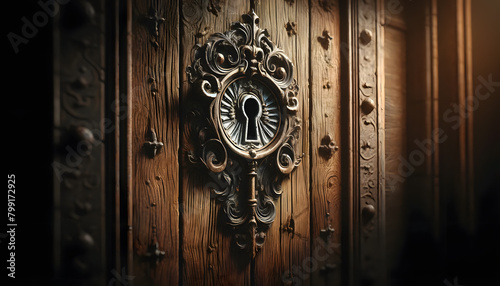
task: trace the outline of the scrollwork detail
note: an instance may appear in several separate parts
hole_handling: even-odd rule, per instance
[[[265,196],[259,196],[260,199],[258,201],[256,211],[256,216],[258,221],[266,225],[270,225],[274,220],[276,216],[276,210],[275,205],[272,199],[268,196],[263,195]]]
[[[225,148],[223,144],[219,140],[215,139],[211,139],[203,144],[203,154],[201,160],[210,171],[217,173],[223,171],[226,167],[227,157],[227,153]]]
[[[186,71],[190,82],[195,83],[197,82],[204,94],[209,97],[215,97],[215,95],[220,89],[220,83],[225,76],[239,69],[251,74],[256,73],[267,74],[280,88],[285,89],[293,83],[294,67],[290,59],[268,38],[269,34],[266,30],[258,28],[259,18],[253,11],[243,16],[243,22],[234,22],[231,26],[232,30],[221,33],[216,33],[210,36],[206,43],[202,46],[198,45],[194,48],[194,57],[193,64],[187,67]]]
[[[224,217],[224,221],[234,232],[233,239],[239,249],[252,249],[253,254],[261,248],[266,238],[265,232],[276,219],[276,207],[275,202],[282,194],[282,182],[301,162],[302,156],[298,156],[295,151],[302,125],[296,114],[299,108],[299,87],[294,77],[294,66],[290,59],[270,40],[268,31],[258,27],[259,17],[252,11],[242,16],[242,22],[231,23],[231,30],[211,35],[205,44],[194,46],[192,64],[185,69],[192,87],[190,95],[195,97],[192,102],[197,102],[186,121],[186,133],[194,149],[187,152],[186,158],[194,165],[203,166],[208,169],[213,182],[208,183],[212,197],[221,203],[221,213]],[[261,104],[256,126],[262,129],[257,135],[269,129],[277,130],[260,141],[260,134],[255,141],[247,142],[240,136],[245,129],[239,123],[242,113],[244,99],[250,96]],[[247,177],[243,178],[244,171]]]

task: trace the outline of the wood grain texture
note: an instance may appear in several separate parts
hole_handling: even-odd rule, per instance
[[[302,123],[302,133],[296,148],[299,154],[306,153],[301,164],[282,184],[283,193],[276,205],[277,218],[267,233],[266,242],[255,260],[255,285],[279,285],[283,283],[299,282],[303,285],[308,285],[310,277],[309,263],[310,251],[310,185],[309,174],[310,170],[309,145],[309,83],[309,9],[307,1],[296,1],[290,5],[289,1],[277,1],[268,0],[255,2],[255,11],[260,18],[260,27],[268,30],[271,34],[270,39],[287,54],[294,64],[294,76],[300,89],[299,94],[300,107],[299,113]],[[287,22],[289,28],[287,32]]]
[[[312,257],[318,261],[318,266],[313,271],[311,285],[340,285],[340,275],[341,199],[341,173],[340,152],[348,150],[347,146],[339,146],[341,141],[340,66],[340,19],[338,1],[331,1],[326,7],[324,1],[314,0],[311,4],[310,46],[311,60],[311,111],[311,138],[311,223]],[[330,159],[321,152],[320,146],[325,143],[321,141],[329,134],[333,142],[339,148]],[[328,251],[321,242],[327,243]]]
[[[133,248],[134,252],[133,271],[135,285],[153,285],[178,284],[179,232],[179,212],[178,208],[179,170],[177,157],[178,147],[178,128],[179,124],[178,111],[179,106],[178,55],[178,12],[177,1],[138,1],[132,1],[132,64],[132,103],[132,130],[133,204]],[[155,131],[158,141],[163,142],[163,146],[156,156],[152,157],[144,145],[146,141],[151,141],[151,130]],[[153,257],[149,257],[156,242],[160,250],[165,252],[165,256],[157,260]],[[165,19],[163,23],[158,22],[158,34],[154,24],[149,17],[154,17],[155,11],[157,16]]]
[[[221,205],[210,195],[210,191],[205,188],[204,184],[211,181],[207,168],[197,169],[184,157],[192,148],[184,125],[183,128],[181,153],[182,166],[181,213],[182,231],[181,251],[182,267],[182,284],[187,285],[250,285],[250,260],[242,251],[235,249],[231,230],[225,228],[221,219]],[[196,44],[203,45],[210,35],[216,32],[223,32],[229,30],[232,22],[241,20],[241,15],[248,12],[250,7],[249,1],[242,0],[232,1],[203,1],[184,0],[181,7],[181,61],[180,74],[182,82],[182,113],[187,114],[194,103],[189,95],[189,82],[185,71],[193,59],[191,52]]]
[[[388,180],[385,190],[386,206],[386,213],[391,215],[386,218],[386,255],[389,268],[397,267],[397,260],[401,252],[404,217],[405,217],[404,200],[406,189],[405,179],[401,178],[400,170],[401,158],[407,159],[406,147],[407,129],[407,111],[406,107],[407,101],[406,68],[406,32],[404,29],[405,19],[400,16],[399,27],[386,26],[384,42],[385,88],[385,172],[386,176],[397,178],[393,180]],[[421,120],[415,120],[414,125],[421,125]]]

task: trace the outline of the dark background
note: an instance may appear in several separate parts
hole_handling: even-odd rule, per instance
[[[22,16],[30,19],[40,8],[35,1],[5,1],[3,5],[2,45],[3,67],[3,141],[8,142],[4,149],[3,163],[6,174],[16,174],[16,257],[16,281],[18,285],[46,285],[52,274],[52,170],[50,166],[52,159],[52,119],[53,115],[52,88],[52,22],[39,29],[38,33],[26,44],[21,44],[16,55],[6,35],[11,31],[21,36]],[[417,258],[411,265],[413,271],[402,273],[407,281],[414,275],[421,275],[426,271],[433,271],[432,267],[445,267],[447,276],[438,278],[447,279],[453,284],[455,275],[460,285],[500,285],[500,228],[500,129],[498,121],[500,112],[500,87],[497,87],[488,100],[481,101],[479,107],[474,113],[474,164],[476,211],[476,232],[470,236],[448,225],[447,237],[442,242],[428,244],[424,237],[414,236],[408,259]],[[484,0],[473,0],[472,4],[473,66],[474,87],[480,84],[478,77],[488,78],[491,73],[493,81],[500,82],[500,1]],[[0,282],[6,278],[5,260],[8,256],[5,238],[0,240],[1,274]],[[5,219],[6,200],[2,200],[0,211]],[[5,233],[5,220],[0,223],[0,233]]]
[[[481,101],[479,108],[474,113],[474,166],[476,206],[476,235],[472,240],[472,245],[478,248],[472,248],[473,256],[471,262],[476,268],[471,278],[472,281],[491,281],[492,285],[500,285],[500,181],[500,130],[498,119],[500,108],[500,86],[497,86],[488,99]],[[480,85],[479,76],[486,78],[491,74],[494,81],[500,84],[500,1],[480,0],[473,0],[472,5],[473,63],[473,87]]]
[[[2,101],[3,113],[3,139],[7,144],[4,148],[2,164],[6,174],[16,174],[16,207],[15,212],[17,225],[16,232],[16,277],[15,281],[17,285],[46,285],[52,274],[51,264],[52,258],[52,231],[51,227],[52,201],[52,171],[50,166],[52,157],[52,118],[53,114],[52,89],[52,22],[39,29],[37,34],[26,43],[19,46],[19,53],[15,53],[7,37],[8,33],[12,32],[22,36],[21,29],[23,25],[21,18],[25,17],[31,20],[34,13],[41,10],[35,1],[9,1],[2,4],[3,17],[2,34],[2,51],[3,83]],[[1,267],[0,274],[0,281],[5,281],[7,277],[6,260],[8,258],[6,241],[2,239],[0,246]],[[5,185],[0,208],[2,219],[0,226],[0,233],[5,233],[7,196],[6,185]],[[0,282],[1,285],[10,285],[13,281],[10,277],[7,284]]]

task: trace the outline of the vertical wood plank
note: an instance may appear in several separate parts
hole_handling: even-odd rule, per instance
[[[439,126],[439,105],[438,60],[438,31],[437,27],[438,23],[437,18],[437,0],[430,0],[429,6],[429,43],[430,41],[429,49],[430,57],[429,62],[430,66],[430,90],[432,103],[431,114],[433,130],[438,130]],[[434,233],[436,237],[440,236],[440,215],[441,217],[440,202],[439,155],[439,132],[433,132],[432,136],[434,144],[435,153],[432,159],[433,191],[433,205],[434,229]]]
[[[384,63],[385,55],[385,22],[387,9],[383,0],[377,0],[374,13],[375,17],[376,45],[376,67],[373,72],[376,78],[377,91],[377,133],[378,141],[377,166],[378,170],[377,183],[377,198],[378,210],[376,216],[376,235],[372,241],[371,250],[375,257],[374,261],[375,277],[375,285],[387,285],[387,255],[385,254],[386,244],[386,198],[385,194],[386,178],[386,160],[385,156],[386,152],[386,142],[385,138],[386,134],[386,119],[385,114],[386,110],[385,77],[385,67]],[[364,259],[371,260],[371,255],[366,255]],[[362,216],[366,215],[365,210],[362,209]],[[368,188],[371,184],[368,180]],[[363,57],[364,62],[367,59]],[[366,83],[362,82],[362,86]]]
[[[340,153],[342,166],[341,175],[343,181],[342,188],[342,194],[343,206],[341,210],[342,222],[342,228],[341,241],[343,242],[341,252],[341,258],[343,262],[341,269],[341,284],[350,286],[354,285],[354,275],[356,256],[355,248],[357,245],[357,238],[355,234],[355,215],[357,206],[355,202],[356,197],[354,190],[357,188],[358,182],[355,169],[357,168],[356,160],[357,150],[356,128],[357,124],[354,114],[355,103],[356,101],[353,95],[354,78],[355,68],[355,59],[349,48],[354,46],[353,31],[356,29],[353,3],[350,1],[340,1],[339,6],[339,11],[342,16],[339,21],[340,37],[340,47],[341,53],[340,62],[341,66],[340,77],[340,93],[348,96],[341,96],[340,102],[343,107],[341,118],[344,126],[342,130],[341,146],[345,146]]]
[[[323,1],[313,0],[311,4],[310,19],[311,87],[311,126],[310,130],[311,160],[311,243],[312,258],[317,262],[317,267],[313,271],[311,285],[340,285],[340,272],[341,202],[341,159],[340,154],[344,146],[339,146],[341,141],[340,64],[340,19],[338,1],[332,1],[327,4]]]
[[[410,111],[417,111],[422,115],[422,109],[407,109],[407,72],[411,72],[407,67],[407,55],[406,50],[407,46],[407,30],[406,19],[401,13],[393,16],[385,27],[384,50],[385,88],[385,143],[386,147],[385,156],[385,171],[387,182],[385,187],[386,213],[390,214],[386,219],[386,237],[387,241],[385,253],[387,263],[388,273],[395,273],[394,269],[399,266],[403,241],[405,210],[404,200],[407,189],[405,179],[399,174],[400,170],[401,158],[407,158],[407,130],[413,128],[417,125],[424,126],[422,120],[408,121],[413,126],[407,128],[407,115]],[[425,90],[425,84],[418,87]],[[426,49],[417,51],[424,53]],[[411,57],[416,59],[422,57]],[[426,63],[420,59],[420,62]]]
[[[182,284],[187,285],[250,285],[251,281],[250,274],[251,263],[249,258],[234,247],[231,231],[224,227],[221,219],[221,206],[210,194],[204,184],[211,181],[207,169],[197,169],[189,163],[186,154],[192,150],[186,129],[183,125],[182,145],[181,154],[182,166],[181,213],[182,229],[181,253],[182,259]],[[191,104],[195,104],[189,97],[189,81],[185,72],[187,66],[191,65],[192,57],[191,52],[195,44],[203,45],[212,33],[228,31],[232,22],[241,20],[241,15],[248,12],[250,5],[249,1],[243,0],[231,1],[183,0],[181,6],[181,61],[180,73],[182,84],[182,111],[185,115],[189,113]]]
[[[444,270],[445,273],[459,273],[464,281],[475,281],[475,278],[465,272],[472,267],[469,257],[473,255],[471,247],[463,247],[471,244],[469,236],[472,232],[474,227],[474,212],[472,205],[474,201],[473,182],[473,164],[471,150],[473,142],[471,124],[474,114],[474,106],[471,102],[474,98],[471,83],[472,70],[470,59],[470,51],[466,51],[470,44],[470,17],[469,0],[449,0],[445,1],[437,1],[437,33],[438,37],[439,93],[439,124],[440,130],[439,173],[441,236],[444,245],[443,256],[447,263]]]
[[[353,171],[347,175],[350,181],[346,192],[350,207],[346,220],[349,224],[348,231],[352,233],[349,238],[349,271],[348,276],[350,285],[385,285],[385,257],[384,253],[385,217],[385,199],[383,190],[385,185],[385,144],[385,118],[384,83],[383,48],[384,30],[382,25],[384,17],[384,6],[382,0],[376,1],[351,1],[346,9],[349,13],[348,47],[347,51],[349,67],[349,72],[344,77],[349,86],[350,108],[348,121],[352,122],[349,163]]]
[[[473,96],[471,82],[471,66],[470,51],[466,51],[470,44],[470,9],[467,9],[469,0],[451,0],[449,1],[438,1],[437,6],[439,53],[439,102],[440,126],[446,139],[441,143],[439,156],[440,162],[448,162],[439,166],[440,182],[440,188],[442,192],[442,205],[448,204],[449,208],[443,210],[443,215],[461,227],[470,231],[473,219],[473,211],[471,207],[473,202],[472,181],[472,161],[470,149],[473,143],[472,136],[471,123],[473,116],[473,106],[472,102]]]
[[[428,82],[429,62],[429,54],[427,34],[426,3],[425,2],[413,3],[412,7],[413,13],[409,14],[408,22],[407,45],[408,55],[412,55],[407,58],[408,67],[412,67],[407,70],[407,82],[408,86],[407,91],[407,125],[408,151],[419,150],[414,143],[415,139],[420,140],[426,138],[430,138],[431,130],[431,113],[430,82]],[[424,202],[420,200],[419,193],[422,194],[421,190],[430,188],[430,175],[431,157],[426,155],[425,163],[417,168],[415,176],[409,177],[407,181],[401,174],[394,173],[389,175],[391,176],[386,187],[395,189],[400,183],[404,183],[408,190],[406,197],[410,201],[419,202],[415,204],[421,207]],[[403,155],[404,159],[408,159],[407,155]]]
[[[126,27],[120,27],[120,2],[117,0],[106,2],[107,16],[107,24],[106,33],[109,40],[106,52],[107,67],[106,103],[105,118],[105,139],[107,143],[105,147],[107,180],[106,181],[106,202],[106,215],[108,228],[107,247],[108,251],[107,270],[120,270],[125,269],[125,265],[122,265],[124,258],[122,254],[127,253],[122,235],[127,232],[124,229],[125,224],[122,216],[125,212],[122,209],[122,204],[127,200],[123,197],[122,188],[126,189],[126,184],[122,184],[122,180],[124,169],[122,164],[128,160],[122,153],[125,149],[121,148],[126,141],[126,137],[122,137],[122,129],[126,126],[125,121],[127,116],[125,111],[126,103],[126,97],[121,97],[121,84],[127,81],[126,77],[120,80],[123,69],[120,50],[121,46],[121,37],[124,33]],[[108,276],[112,275],[111,271]]]
[[[310,258],[310,178],[309,138],[308,134],[309,126],[309,8],[307,1],[264,1],[255,1],[255,12],[260,18],[260,27],[269,30],[271,40],[287,54],[294,64],[294,76],[299,86],[300,114],[302,125],[301,137],[297,143],[296,151],[306,153],[301,164],[290,176],[290,180],[284,180],[282,186],[283,193],[276,207],[277,217],[273,224],[266,234],[266,242],[255,260],[255,285],[278,285],[282,283],[299,282],[303,285],[309,285],[311,263]]]
[[[179,224],[178,199],[179,179],[177,154],[179,143],[178,128],[179,124],[178,111],[179,106],[178,55],[178,12],[177,1],[144,1],[132,0],[131,71],[132,137],[133,215],[133,269],[134,283],[138,285],[153,285],[178,284],[179,246],[178,228]],[[163,145],[155,156],[147,146],[147,142],[153,140],[153,130],[157,138]],[[165,254],[155,253],[156,246]]]
[[[435,1],[431,0],[422,2],[408,3],[409,7],[413,12],[408,14],[407,53],[408,68],[407,73],[407,139],[408,153],[405,158],[413,161],[420,156],[425,159],[419,164],[413,164],[414,172],[406,179],[406,201],[412,203],[407,211],[412,213],[416,208],[427,218],[433,218],[433,232],[437,238],[439,217],[438,206],[439,183],[439,177],[437,173],[439,144],[439,130],[437,109],[438,105],[437,92],[437,45],[435,37],[436,22],[434,9]],[[432,191],[428,192],[422,192],[423,189]]]
[[[466,227],[470,232],[474,232],[476,228],[475,224],[476,216],[476,212],[475,208],[476,202],[474,187],[474,122],[474,118],[471,114],[470,108],[474,107],[475,97],[473,82],[473,69],[472,46],[473,41],[472,37],[472,28],[471,9],[472,1],[470,0],[464,0],[462,14],[463,12],[463,37],[464,53],[463,57],[464,65],[464,76],[465,104],[469,114],[465,129],[465,135],[466,145],[465,149],[466,171],[465,175],[467,179],[465,208],[466,212],[470,217],[466,222]]]

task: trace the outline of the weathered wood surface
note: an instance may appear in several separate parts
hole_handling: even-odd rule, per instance
[[[307,260],[310,255],[310,184],[309,177],[310,171],[309,140],[309,66],[309,9],[307,1],[269,1],[256,1],[255,11],[260,18],[260,27],[269,30],[271,40],[287,54],[294,64],[294,76],[299,86],[300,115],[302,126],[301,136],[296,147],[298,153],[306,153],[300,166],[294,170],[289,179],[284,180],[282,186],[283,193],[276,205],[277,218],[267,233],[266,241],[255,262],[255,285],[278,285],[295,281],[300,281],[303,285],[307,285],[310,277]]]
[[[326,1],[313,0],[311,4],[310,44],[311,62],[311,111],[311,132],[310,136],[311,152],[311,256],[317,263],[317,267],[310,269],[313,271],[311,285],[340,285],[340,264],[341,210],[341,159],[340,152],[349,150],[347,146],[341,146],[341,110],[342,112],[340,89],[340,19],[338,1]]]
[[[443,251],[447,259],[454,254],[451,233],[457,226],[473,231],[474,209],[472,155],[473,140],[471,56],[470,0],[426,0],[419,3],[407,19],[401,14],[383,17],[391,8],[391,1],[265,0],[135,0],[117,1],[88,7],[90,39],[68,41],[56,28],[54,49],[62,51],[56,58],[55,98],[54,141],[61,143],[63,129],[77,123],[93,128],[94,137],[108,145],[95,147],[83,171],[91,180],[77,185],[55,181],[55,242],[77,236],[91,242],[98,262],[73,260],[101,276],[105,261],[104,251],[117,255],[107,263],[117,262],[114,270],[129,276],[135,285],[322,285],[358,284],[385,285],[385,276],[397,262],[398,240],[410,206],[434,220],[434,234],[442,233],[442,241],[451,247]],[[292,60],[298,85],[302,133],[297,148],[304,155],[301,165],[282,183],[283,194],[276,202],[277,217],[266,235],[266,241],[255,259],[234,247],[233,229],[223,225],[220,205],[205,186],[213,180],[208,171],[188,162],[187,153],[192,150],[184,122],[193,104],[185,68],[192,63],[192,46],[204,43],[212,33],[223,32],[253,8],[260,17],[259,26],[269,32],[271,38]],[[97,81],[88,83],[80,77],[76,83],[86,88],[81,95],[90,94],[92,121],[83,121],[83,103],[72,108],[69,94],[78,99],[67,87],[66,70],[71,75],[76,67]],[[127,239],[103,242],[105,237],[123,231],[125,224],[115,225],[115,230],[104,231],[104,207],[113,202],[113,194],[127,215]],[[106,134],[101,119],[111,114],[117,124],[122,122],[118,115],[123,110],[112,103],[120,98],[122,87],[127,93],[127,123],[112,134]],[[77,192],[86,191],[92,211],[75,225],[71,205],[81,206]],[[418,156],[412,152],[422,147],[413,139],[432,140],[433,153]],[[55,245],[55,268],[65,267],[65,250]],[[128,268],[124,273],[119,252],[127,242]],[[401,159],[407,159],[415,170],[401,175]],[[340,245],[347,245],[343,252],[344,278],[340,281]],[[118,18],[104,21],[112,6]],[[400,176],[403,181],[384,183],[391,175]],[[86,231],[84,221],[101,221]],[[107,222],[126,216],[112,207],[116,215]],[[105,58],[114,45],[115,56],[113,60]],[[105,36],[118,36],[105,45]],[[119,148],[118,161],[110,154]],[[102,277],[89,277],[89,281],[103,281]],[[103,111],[104,106],[115,107],[114,111]],[[125,151],[125,167],[119,164]],[[128,197],[122,196],[122,182]],[[72,57],[71,50],[81,52]],[[119,177],[107,176],[114,171]],[[341,78],[340,61],[344,64]],[[58,154],[55,163],[63,160]]]
[[[184,126],[183,125],[182,146],[180,151],[182,163],[181,215],[182,229],[181,253],[182,257],[182,281],[184,285],[251,285],[250,260],[233,246],[232,232],[223,227],[223,222],[219,221],[221,206],[203,185],[211,181],[207,168],[197,169],[187,160],[186,155],[192,148]],[[186,0],[181,3],[181,53],[180,74],[182,82],[182,111],[184,116],[189,112],[191,104],[189,96],[189,89],[190,85],[185,71],[187,66],[191,65],[193,58],[191,52],[196,44],[203,45],[211,34],[229,30],[232,22],[241,20],[241,15],[248,12],[250,8],[249,1],[240,0],[234,1],[198,1]]]
[[[179,210],[178,206],[179,172],[177,156],[179,141],[179,110],[178,19],[177,1],[165,1],[153,2],[136,0],[132,2],[132,35],[131,44],[132,67],[131,82],[132,112],[131,116],[132,144],[133,208],[133,273],[135,285],[153,285],[178,284],[179,278]],[[164,144],[154,157],[145,143],[153,139],[151,130],[156,133],[157,139]],[[156,259],[154,253],[155,243],[165,256]]]
[[[340,82],[339,17],[336,3],[326,4],[322,1],[312,1],[312,11],[307,1],[255,1],[255,11],[260,18],[259,26],[269,31],[271,40],[284,50],[294,64],[295,74],[300,90],[300,114],[302,130],[297,147],[298,153],[304,155],[301,165],[282,183],[283,194],[276,204],[276,219],[266,234],[266,241],[254,260],[234,247],[232,233],[220,220],[221,206],[204,186],[211,178],[206,170],[199,169],[188,161],[186,155],[192,150],[184,121],[192,103],[189,95],[190,85],[185,71],[192,61],[192,48],[197,44],[203,44],[212,33],[228,31],[232,22],[241,20],[241,15],[250,12],[250,1],[181,1],[179,8],[174,1],[147,3],[133,0],[132,35],[132,119],[133,219],[134,283],[203,285],[277,285],[300,281],[301,285],[339,281],[340,271],[322,271],[338,266],[340,254],[338,247],[325,261],[314,257],[311,248],[324,251],[322,242],[312,242],[310,237],[320,239],[331,246],[340,241],[340,156],[336,151],[330,159],[323,158],[319,150],[323,137],[329,134],[338,145],[340,141]],[[151,130],[155,131],[157,138],[164,145],[153,159],[143,145],[151,139]],[[166,255],[157,262],[146,254],[155,242]],[[154,17],[165,18],[155,26]],[[325,239],[330,229],[336,230]],[[310,94],[316,94],[313,101]]]

